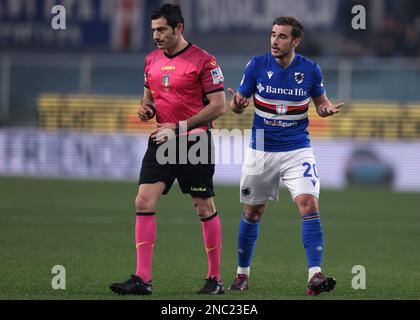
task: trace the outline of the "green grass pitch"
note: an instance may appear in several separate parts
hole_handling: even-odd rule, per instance
[[[268,211],[263,218],[253,260],[250,288],[247,292],[228,292],[224,295],[212,297],[199,295],[195,293],[203,284],[207,268],[200,223],[194,211],[190,197],[182,194],[176,185],[167,196],[162,198],[157,211],[157,241],[155,245],[153,265],[154,295],[144,297],[115,295],[108,288],[109,283],[125,280],[135,269],[134,224],[135,220],[134,199],[137,189],[136,182],[102,182],[0,177],[0,299],[203,299],[212,300],[235,299],[267,299],[271,300],[296,299],[420,299],[420,196],[414,193],[397,193],[384,189],[351,188],[337,191],[321,190],[321,214],[325,238],[323,272],[338,279],[335,291],[315,297],[306,296],[304,292],[307,275],[305,254],[300,241],[300,219],[287,191],[282,188],[279,202],[270,202]],[[238,187],[216,186],[216,205],[221,218],[223,231],[222,274],[226,287],[230,285],[236,270],[236,248],[237,228],[241,214]],[[53,265],[63,265],[66,269],[66,290],[54,290],[51,286]],[[351,285],[354,265],[363,265],[366,269],[366,290],[354,290]]]

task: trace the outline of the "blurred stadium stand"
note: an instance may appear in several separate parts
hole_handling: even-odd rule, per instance
[[[306,25],[305,35],[299,53],[312,57],[321,66],[328,94],[331,99],[345,101],[347,106],[340,115],[331,119],[319,119],[312,110],[310,132],[316,142],[318,138],[333,140],[339,144],[342,140],[368,142],[383,143],[403,141],[420,142],[420,1],[412,0],[281,0],[179,0],[174,2],[182,5],[186,22],[186,38],[215,55],[222,66],[227,87],[237,88],[248,58],[268,51],[271,23],[277,15],[294,15]],[[151,0],[0,0],[0,130],[32,130],[36,128],[50,132],[70,131],[78,133],[120,134],[148,133],[155,123],[146,124],[137,122],[136,111],[143,89],[143,61],[146,54],[155,48],[151,39],[149,12],[161,2]],[[252,111],[250,107],[243,118],[228,111],[226,115],[216,121],[216,128],[249,128],[252,120]],[[51,6],[61,3],[66,9],[66,30],[53,30],[51,26]],[[351,22],[354,16],[350,10],[355,5],[364,5],[367,15],[367,26],[365,30],[353,30]],[[4,134],[0,139],[1,161],[13,161],[13,157],[6,158],[10,135]],[[0,163],[0,174],[10,174],[9,167]],[[420,183],[412,188],[420,190]]]
[[[417,87],[420,82],[420,2],[413,0],[392,1],[386,0],[340,0],[317,0],[313,1],[295,0],[274,1],[234,0],[227,1],[211,0],[185,1],[174,1],[182,5],[186,21],[187,38],[216,55],[224,71],[227,87],[236,87],[241,78],[244,67],[251,55],[260,54],[268,50],[270,24],[274,17],[285,14],[295,15],[306,24],[305,36],[299,52],[314,58],[322,67],[329,96],[334,99],[349,101],[371,100],[392,101],[398,105],[403,105],[420,99]],[[149,13],[159,2],[146,0],[94,0],[88,1],[0,0],[0,122],[6,126],[37,126],[37,102],[40,95],[45,93],[141,96],[142,91],[143,61],[145,54],[153,49],[149,24]],[[66,8],[66,30],[52,30],[51,25],[52,14],[50,8],[55,4],[63,4]],[[351,8],[357,4],[365,6],[367,14],[366,30],[353,30]]]

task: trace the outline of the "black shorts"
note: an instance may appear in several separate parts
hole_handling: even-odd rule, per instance
[[[167,186],[162,194],[167,194],[176,178],[183,193],[191,194],[192,197],[209,198],[214,196],[213,185],[213,177],[215,169],[214,160],[214,148],[211,133],[207,131],[197,134],[191,134],[187,140],[195,139],[195,141],[186,141],[186,136],[177,138],[160,145],[157,145],[150,137],[148,143],[148,148],[143,159],[139,180],[139,185],[144,184],[150,184],[158,182],[164,182]],[[170,163],[164,163],[166,159]]]

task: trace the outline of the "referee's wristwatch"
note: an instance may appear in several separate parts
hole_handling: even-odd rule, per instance
[[[156,110],[154,106],[155,105],[149,104],[145,105],[150,108],[149,109],[152,111],[150,112],[148,112],[148,116],[149,118],[153,118],[156,114]]]

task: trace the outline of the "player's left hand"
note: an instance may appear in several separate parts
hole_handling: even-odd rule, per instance
[[[318,108],[318,114],[322,117],[326,117],[331,116],[339,112],[340,110],[344,105],[344,103],[339,103],[335,104],[329,103],[325,103]]]
[[[175,123],[157,123],[158,128],[151,133],[151,137],[154,142],[156,142],[156,144],[160,144],[172,139],[176,138],[176,127],[177,127]]]

